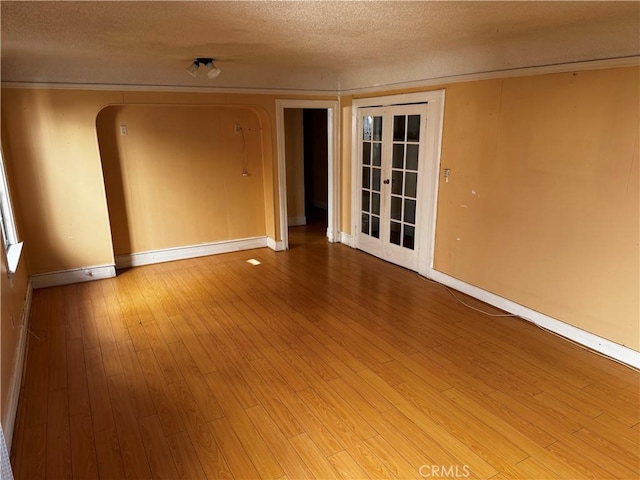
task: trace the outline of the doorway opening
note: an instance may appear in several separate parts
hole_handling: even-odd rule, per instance
[[[328,152],[327,109],[288,108],[284,111],[285,125],[287,212],[287,225],[290,238],[289,247],[294,248],[297,244],[306,242],[312,237],[324,237],[328,223]]]
[[[280,200],[280,230],[283,250],[310,241],[337,241],[338,223],[337,207],[338,203],[337,132],[337,102],[326,101],[282,100],[277,102],[279,188]]]

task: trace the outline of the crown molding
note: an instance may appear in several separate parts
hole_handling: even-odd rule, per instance
[[[197,87],[170,85],[131,85],[109,84],[63,83],[29,82],[1,82],[1,88],[80,90],[116,91],[151,92],[250,94],[257,94],[283,96],[335,96],[360,95],[397,90],[427,88],[450,84],[495,79],[594,70],[612,68],[618,68],[640,66],[640,55],[633,56],[591,60],[487,71],[428,78],[403,82],[392,83],[363,87],[330,89],[278,88],[236,87]]]
[[[241,87],[197,87],[166,85],[141,85],[107,84],[63,83],[31,82],[6,82],[2,81],[0,85],[4,88],[35,89],[60,90],[116,91],[129,92],[153,92],[176,93],[209,93],[242,94],[285,95],[291,95],[334,96],[338,94],[338,90],[289,89],[262,88],[250,87],[245,88]]]
[[[640,66],[640,55],[633,56],[553,64],[479,72],[429,78],[411,81],[377,85],[369,87],[359,87],[339,90],[339,95],[356,95],[383,92],[393,90],[416,89],[458,83],[504,78],[584,71],[601,69]]]

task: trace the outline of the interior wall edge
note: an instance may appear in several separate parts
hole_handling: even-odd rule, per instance
[[[8,451],[11,452],[12,441],[15,424],[17,416],[18,406],[22,383],[23,374],[24,374],[28,332],[33,292],[33,286],[30,279],[27,286],[18,339],[18,344],[15,353],[15,357],[14,364],[11,376],[7,400],[8,404],[5,416],[2,420],[3,429],[5,436],[5,441]]]
[[[355,239],[353,235],[344,232],[340,232],[339,239],[340,243],[342,243],[352,248],[356,248],[355,245]]]
[[[273,238],[269,237],[267,237],[267,247],[275,251],[285,251],[285,249],[284,242],[281,240],[277,240]]]
[[[569,324],[482,289],[434,269],[430,269],[427,278],[452,288],[537,325],[542,328],[608,357],[640,370],[640,352]]]

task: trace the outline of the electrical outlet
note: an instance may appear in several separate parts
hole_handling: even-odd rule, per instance
[[[120,133],[123,137],[124,136],[128,135],[128,130],[126,125],[120,125]]]
[[[235,124],[235,133],[240,133],[242,129],[241,125],[239,124]]]

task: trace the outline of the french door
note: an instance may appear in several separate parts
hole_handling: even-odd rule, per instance
[[[358,156],[360,164],[359,179],[359,217],[356,221],[356,247],[366,252],[417,272],[419,262],[418,239],[425,225],[421,225],[422,191],[424,168],[427,108],[426,104],[360,108],[358,119]]]

